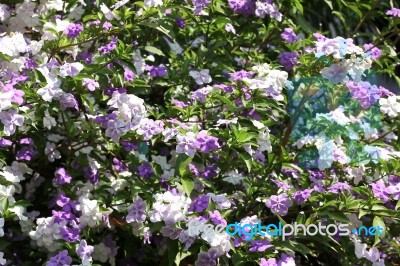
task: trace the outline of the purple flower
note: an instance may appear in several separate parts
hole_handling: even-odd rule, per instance
[[[188,105],[181,101],[175,99],[171,99],[171,102],[176,106],[180,108],[184,108],[188,107]]]
[[[298,40],[299,38],[294,32],[292,28],[285,28],[281,35],[282,39],[289,43],[292,43]]]
[[[198,213],[203,211],[208,208],[209,202],[210,197],[205,195],[197,197],[195,200],[193,200],[189,208],[189,211]]]
[[[219,225],[217,224],[227,225],[227,221],[223,218],[218,210],[214,210],[216,211],[210,211],[208,212],[210,219],[213,223]]]
[[[115,49],[116,49],[117,45],[118,39],[117,37],[114,37],[113,40],[112,40],[107,44],[103,46],[102,46],[97,50],[102,53],[103,56],[106,55]]]
[[[197,135],[197,142],[199,143],[199,147],[201,151],[201,152],[206,153],[216,150],[220,148],[220,146],[218,142],[218,138],[211,136],[207,135],[207,132],[205,131],[200,131]]]
[[[389,10],[386,12],[386,15],[397,17],[400,17],[400,9],[396,8],[393,8]]]
[[[83,86],[85,86],[89,91],[93,91],[97,88],[99,88],[99,83],[92,79],[87,78],[83,78],[82,81]]]
[[[133,81],[135,77],[135,75],[129,68],[125,67],[124,70],[124,81],[129,82]]]
[[[357,83],[352,81],[349,82],[345,84],[349,89],[352,97],[360,102],[362,108],[366,109],[367,108],[368,108],[379,100],[380,96],[378,87],[376,85],[372,85],[368,82],[364,82],[362,81]]]
[[[381,56],[382,52],[379,48],[375,47],[373,44],[369,43],[368,44],[364,44],[364,48],[366,51],[366,53],[370,55],[374,60],[376,60]]]
[[[343,82],[346,79],[348,70],[347,69],[345,65],[336,64],[332,64],[331,66],[323,68],[321,72],[322,76],[327,79],[332,83],[335,84]]]
[[[83,171],[85,179],[89,180],[92,184],[97,184],[99,180],[99,172],[98,170],[93,168],[89,166],[85,167],[84,167]]]
[[[155,135],[162,133],[164,129],[164,124],[161,120],[157,120],[155,121],[151,119],[145,118],[141,120],[140,125],[136,132],[140,135],[143,136],[144,140],[150,140]]]
[[[185,22],[182,18],[178,17],[176,19],[176,24],[180,29],[181,27],[181,29],[186,27],[186,23]]]
[[[178,153],[184,153],[189,156],[191,156],[195,154],[196,152],[196,150],[200,145],[197,141],[194,133],[193,132],[189,132],[185,134],[187,135],[182,135],[178,134],[176,138],[177,140],[178,146],[177,144],[176,151]]]
[[[55,180],[58,185],[68,184],[71,183],[72,178],[67,172],[65,169],[66,168],[58,168],[55,172]]]
[[[201,177],[206,178],[204,179],[209,179],[217,176],[218,175],[217,170],[218,166],[217,164],[214,164],[206,166],[204,171],[202,172],[201,173]]]
[[[66,110],[66,108],[73,108],[77,110],[79,110],[77,101],[76,100],[74,96],[70,93],[66,93],[61,96],[60,103],[61,110]]]
[[[295,261],[293,257],[290,257],[283,253],[284,254],[281,254],[280,260],[278,262],[277,266],[296,266]]]
[[[139,197],[137,197],[135,201],[128,207],[128,214],[126,218],[126,221],[129,223],[136,222],[140,223],[145,221],[146,219],[146,202],[144,201]]]
[[[243,80],[245,78],[251,78],[254,74],[254,72],[242,70],[235,72],[229,74],[229,75],[232,79],[236,81],[239,80]]]
[[[111,29],[112,25],[110,22],[106,21],[103,25],[102,28],[105,30],[109,31]]]
[[[311,195],[314,190],[312,189],[306,189],[304,190],[300,190],[295,192],[292,196],[295,200],[298,205],[300,205],[304,203]]]
[[[218,251],[216,248],[212,248],[207,252],[205,252],[199,253],[198,258],[195,263],[195,266],[216,266],[216,260],[218,257]]]
[[[265,258],[261,258],[261,260],[259,266],[277,266],[278,264],[277,260],[274,258],[269,258],[267,261]]]
[[[278,57],[279,60],[281,65],[283,65],[286,71],[291,71],[296,64],[297,66],[297,62],[298,54],[297,52],[292,53],[290,52],[285,52],[281,54]]]
[[[113,158],[113,164],[116,170],[122,172],[122,171],[126,171],[128,170],[128,166],[122,161],[117,158]]]
[[[392,189],[389,190],[385,185],[383,181],[384,180],[379,180],[374,183],[370,184],[373,193],[375,198],[377,198],[385,202],[387,202],[389,199],[389,194],[391,194],[392,190]]]
[[[194,12],[196,15],[200,14],[203,10],[205,8],[211,3],[211,0],[193,0],[194,8],[195,6]]]
[[[255,1],[249,0],[228,0],[229,7],[236,13],[240,14],[247,17],[254,14],[256,8],[255,3]]]
[[[166,67],[162,65],[158,66],[152,66],[148,65],[147,67],[146,65],[146,71],[147,69],[150,73],[150,76],[153,77],[163,77],[168,75]]]
[[[0,137],[0,147],[2,148],[7,147],[12,145],[12,141],[5,139]]]
[[[213,90],[213,87],[209,86],[205,86],[207,87],[204,87],[192,92],[191,95],[191,99],[195,101],[201,101],[199,102],[204,103],[206,100],[207,95]]]
[[[145,163],[141,165],[138,168],[138,172],[140,176],[148,179],[149,178],[153,175],[154,172],[150,164],[149,163]]]
[[[273,213],[276,213],[282,216],[284,216],[287,214],[288,210],[289,207],[292,206],[292,202],[286,193],[285,193],[278,195],[274,195],[269,198],[265,203],[268,208],[270,208]]]
[[[80,230],[78,226],[72,228],[65,226],[64,226],[60,228],[60,232],[64,240],[71,243],[79,241],[79,236]]]
[[[249,252],[263,252],[270,247],[272,247],[271,243],[269,241],[265,240],[252,240],[250,244]]]
[[[349,185],[346,183],[340,182],[338,182],[329,187],[328,192],[335,193],[333,194],[338,194],[344,191],[345,190],[350,191],[351,189],[350,185]]]
[[[46,266],[60,266],[71,265],[72,261],[72,259],[69,255],[68,257],[68,252],[67,250],[63,250],[56,255],[51,258],[46,264]]]
[[[86,261],[90,260],[92,254],[94,250],[94,247],[90,245],[87,245],[87,244],[86,240],[81,240],[80,243],[81,244],[77,247],[76,252],[80,259],[82,260],[86,260]]]
[[[138,148],[139,147],[135,144],[130,142],[122,141],[121,144],[125,150],[125,151],[129,152],[133,150],[137,150]]]
[[[77,37],[83,30],[83,29],[82,25],[73,23],[70,23],[64,31],[64,35],[65,33],[69,39]]]

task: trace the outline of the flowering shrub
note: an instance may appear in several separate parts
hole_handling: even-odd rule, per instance
[[[399,40],[400,10],[392,5],[393,1],[355,1],[244,0],[142,1],[25,0],[0,3],[0,74],[0,265],[191,265],[202,266],[225,265],[394,265],[400,262],[399,222],[400,218],[400,155],[399,130],[400,96],[376,83],[376,74],[385,73],[399,80],[394,74],[398,60],[396,45]],[[212,230],[215,226],[236,223],[254,225],[260,223],[347,224],[353,229],[365,225],[384,229],[384,235],[364,236],[353,232],[351,236],[298,234],[287,238],[256,236],[248,242],[245,235],[230,236],[224,232]],[[210,225],[207,230],[187,230],[191,220]]]

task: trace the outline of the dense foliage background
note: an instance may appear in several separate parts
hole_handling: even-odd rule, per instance
[[[399,130],[400,96],[396,95],[400,81],[399,75],[400,9],[396,1],[294,0],[191,0],[99,1],[26,0],[22,1],[1,1],[0,11],[0,265],[197,265],[400,265],[400,163]],[[303,233],[288,238],[256,236],[248,242],[245,235],[232,237],[214,230],[188,230],[190,221],[215,226],[235,223],[254,224],[349,224],[351,228],[378,226],[384,228],[384,236],[307,235]]]

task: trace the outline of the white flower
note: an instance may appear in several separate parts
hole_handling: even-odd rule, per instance
[[[6,259],[2,258],[4,257],[4,253],[2,252],[0,252],[0,265],[6,265],[7,262]]]
[[[8,209],[8,210],[17,215],[18,219],[23,221],[27,221],[28,219],[28,217],[23,214],[26,214],[26,208],[22,206],[13,206],[13,207]]]
[[[36,221],[37,225],[36,230],[29,232],[29,236],[34,240],[35,240],[38,246],[47,248],[51,252],[56,251],[61,245],[55,241],[63,238],[60,233],[60,228],[65,225],[65,221],[59,224],[54,222],[54,217],[48,217],[46,218],[38,218]]]
[[[225,174],[223,180],[227,182],[235,185],[239,185],[244,178],[243,175],[236,170],[232,171],[231,171]]]
[[[97,260],[103,263],[107,262],[107,261],[110,257],[110,261],[112,256],[111,257],[112,252],[111,248],[106,246],[104,243],[100,243],[99,245],[94,245],[94,250],[92,255],[93,259],[93,260]]]
[[[80,71],[84,68],[82,64],[77,62],[73,63],[66,63],[62,66],[60,68],[60,76],[64,77],[71,76],[69,77],[74,77],[78,75]]]
[[[270,133],[269,135],[270,130],[269,129],[265,127],[264,129],[260,131],[257,140],[257,142],[259,146],[258,150],[261,151],[266,151],[270,153],[272,152],[272,146],[270,140]]]
[[[15,187],[12,185],[5,187],[7,186],[0,185],[0,198],[4,198],[4,197],[8,198],[8,202],[11,206],[12,205],[15,203],[15,198],[14,200],[13,196],[15,192]]]
[[[0,4],[0,21],[3,22],[10,17],[9,7],[8,6],[4,4]]]
[[[5,222],[4,218],[0,218],[0,237],[3,237],[4,235],[4,229],[3,231],[4,224],[4,220]]]
[[[55,144],[51,142],[47,142],[46,144],[45,151],[45,155],[47,155],[48,159],[50,162],[54,162],[56,158],[57,159],[60,159],[61,157],[61,156],[60,152],[56,149],[56,145]]]
[[[400,110],[400,102],[398,101],[400,98],[400,96],[397,96],[393,95],[395,96],[388,96],[388,98],[381,98],[379,99],[380,109],[381,112],[387,114],[391,117],[395,117],[399,114]]]
[[[163,5],[163,1],[161,0],[144,0],[144,6],[147,7],[154,7],[161,6]]]
[[[45,77],[47,84],[45,87],[41,88],[36,92],[40,95],[41,95],[43,100],[50,102],[55,98],[57,99],[57,98],[61,96],[64,92],[60,89],[61,81],[57,79],[57,74],[55,70],[52,70],[51,73],[47,67],[41,67],[37,69],[42,73],[42,75]]]
[[[235,29],[233,25],[229,23],[228,22],[225,26],[225,30],[228,32],[232,32],[233,34],[237,34],[236,33]]]
[[[115,19],[119,20],[120,18],[119,16],[114,13],[103,3],[100,7],[101,11],[105,16],[107,20],[111,20]]]
[[[101,221],[102,219],[102,215],[99,210],[99,206],[98,205],[97,200],[90,200],[86,198],[82,198],[80,201],[80,207],[82,214],[80,218],[80,221],[83,226],[87,225],[90,227],[95,227],[97,222]]]
[[[212,79],[210,75],[209,76],[209,71],[208,69],[204,69],[200,71],[191,71],[190,70],[189,75],[194,78],[197,84],[200,85],[204,84],[211,83]]]
[[[0,38],[0,52],[4,54],[12,57],[17,56],[21,53],[24,53],[28,51],[28,47],[22,34],[18,32],[18,33],[13,34],[11,37],[7,36]]]
[[[214,193],[209,193],[206,195],[211,197],[211,198],[217,206],[217,208],[221,210],[228,209],[231,207],[231,202],[226,198],[226,194],[215,195]]]

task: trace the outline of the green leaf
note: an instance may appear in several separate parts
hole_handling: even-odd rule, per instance
[[[194,183],[193,180],[187,177],[181,177],[181,182],[183,186],[184,192],[188,195],[186,196],[190,196],[191,193],[194,187]]]
[[[381,228],[383,228],[383,235],[387,234],[386,233],[386,226],[383,219],[381,217],[377,216],[375,216],[373,220],[373,227],[374,225],[377,229],[378,231],[378,225]],[[380,237],[378,233],[375,236],[374,246],[380,242]]]
[[[146,155],[148,153],[149,149],[146,142],[140,142],[138,146],[139,155],[140,154]]]
[[[176,161],[175,172],[175,176],[184,176],[186,171],[186,168],[191,161],[192,161],[194,156],[189,156],[185,154],[179,154]]]
[[[145,46],[144,49],[149,52],[157,55],[164,56],[165,56],[163,52],[159,49],[155,47],[151,46]]]
[[[224,17],[220,17],[216,18],[213,22],[214,23],[218,26],[216,27],[220,29],[223,28],[226,24],[230,23],[230,20],[228,18]]]
[[[169,266],[173,266],[178,253],[178,241],[175,241],[171,239],[168,239],[167,241],[168,259],[169,263],[168,264]]]

